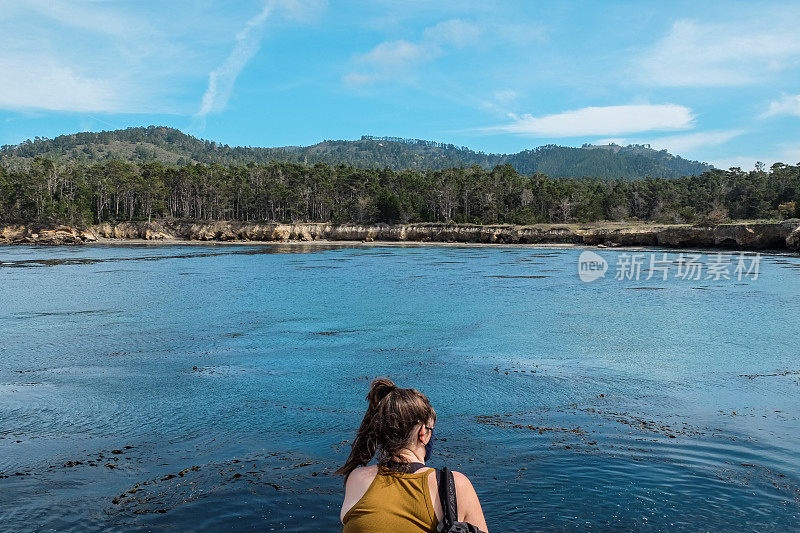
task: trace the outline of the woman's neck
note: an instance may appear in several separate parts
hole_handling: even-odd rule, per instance
[[[412,463],[418,463],[425,464],[424,457],[424,448],[421,454],[420,452],[408,449],[404,449],[397,453],[397,457],[407,462]]]

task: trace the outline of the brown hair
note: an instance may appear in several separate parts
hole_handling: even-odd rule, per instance
[[[436,414],[427,397],[416,389],[400,389],[390,380],[386,378],[373,380],[366,398],[369,403],[367,410],[353,443],[350,454],[344,466],[337,470],[335,474],[347,476],[357,467],[366,465],[378,451],[378,466],[386,468],[403,461],[397,454],[409,444],[414,429],[419,423],[427,425],[431,419],[435,422]]]

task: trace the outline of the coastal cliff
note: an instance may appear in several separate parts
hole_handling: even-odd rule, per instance
[[[39,244],[50,245],[83,244],[93,242],[97,240],[95,233],[90,229],[79,229],[68,225],[48,226],[37,224],[26,225],[14,224],[10,225],[0,226],[0,244]]]
[[[787,249],[800,252],[800,220],[793,219],[782,222],[735,223],[712,225],[665,225],[640,223],[546,224],[524,226],[421,223],[417,224],[374,225],[311,223],[284,224],[280,223],[209,222],[171,221],[106,223],[84,228],[65,226],[46,227],[34,225],[11,225],[0,227],[0,244],[78,244],[132,240],[163,241],[249,241],[272,242],[307,241],[388,241],[513,244],[578,244],[600,246],[659,246],[679,248],[718,248],[752,250],[778,250]]]

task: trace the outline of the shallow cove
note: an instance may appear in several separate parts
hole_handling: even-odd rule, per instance
[[[576,276],[580,248],[293,245],[164,245],[0,248],[0,523],[10,530],[145,530],[163,526],[168,530],[338,530],[343,480],[330,474],[343,463],[363,412],[369,379],[383,375],[427,393],[438,412],[436,452],[430,466],[447,465],[468,474],[480,495],[490,529],[500,531],[615,529],[689,531],[794,530],[800,522],[800,363],[797,340],[800,323],[800,257],[764,255],[758,281],[613,280],[613,266],[622,250],[599,250],[612,266],[606,279],[584,284]]]

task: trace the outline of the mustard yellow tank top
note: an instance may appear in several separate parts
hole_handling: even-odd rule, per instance
[[[362,497],[343,517],[343,533],[415,532],[430,533],[435,532],[438,523],[429,491],[428,479],[431,469],[422,472],[408,473],[378,474]]]

